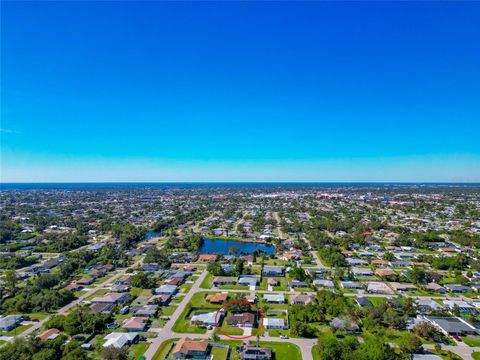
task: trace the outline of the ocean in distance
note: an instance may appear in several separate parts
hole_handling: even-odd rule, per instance
[[[231,188],[301,188],[323,188],[346,187],[480,187],[480,183],[457,183],[399,182],[82,182],[74,183],[0,183],[0,191],[41,190],[77,190],[100,189],[123,189],[134,188],[138,189],[145,188]]]

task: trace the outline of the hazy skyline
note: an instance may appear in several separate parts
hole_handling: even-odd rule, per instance
[[[1,182],[98,181],[398,181],[479,182],[480,176],[480,4],[475,2],[277,3],[227,2],[223,3],[149,2],[3,2],[1,16]]]

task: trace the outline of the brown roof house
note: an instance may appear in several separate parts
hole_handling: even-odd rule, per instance
[[[213,254],[202,254],[200,255],[199,256],[199,261],[208,261],[206,262],[216,261],[217,257],[217,255]]]
[[[41,333],[42,334],[37,335],[37,338],[41,340],[50,340],[54,339],[60,334],[60,330],[55,328],[50,328]]]
[[[296,295],[291,295],[290,298],[291,304],[298,304],[305,305],[312,304],[316,304],[316,299],[310,294],[300,294]]]
[[[375,275],[380,278],[388,280],[389,279],[393,280],[397,278],[398,277],[397,273],[393,270],[389,268],[384,268],[382,269],[378,269],[375,271]]]
[[[220,304],[224,303],[227,299],[228,295],[225,293],[219,293],[215,294],[211,294],[205,297],[206,301],[211,303]]]
[[[128,331],[133,331],[140,332],[145,330],[147,321],[148,321],[148,318],[144,317],[133,317],[126,319],[123,321],[122,328],[126,329]]]
[[[175,345],[172,351],[172,355],[177,359],[195,358],[199,359],[203,359],[207,358],[208,352],[208,340],[193,340],[187,337],[179,340]]]
[[[228,325],[242,327],[254,327],[256,323],[256,314],[252,313],[248,313],[246,312],[244,313],[237,313],[233,314],[226,319]]]

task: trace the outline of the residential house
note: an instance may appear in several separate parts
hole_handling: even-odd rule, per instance
[[[293,280],[287,284],[290,288],[308,288],[308,284],[306,282],[297,280]]]
[[[425,286],[426,291],[427,290],[434,291],[438,293],[442,294],[446,293],[446,290],[440,285],[436,283],[430,283]]]
[[[102,296],[95,297],[95,298],[90,301],[93,303],[110,303],[114,304],[121,303],[125,302],[128,298],[128,294],[122,293],[109,293]]]
[[[278,266],[264,266],[263,270],[263,274],[264,276],[275,277],[282,276],[283,274],[283,268]]]
[[[207,302],[217,304],[221,304],[227,301],[228,295],[227,293],[216,293],[218,294],[213,294],[207,295],[205,299],[206,299]]]
[[[328,280],[317,279],[313,281],[313,285],[317,288],[327,288],[331,289],[335,287],[335,286],[333,282],[334,281]]]
[[[446,335],[451,335],[462,336],[470,334],[477,334],[477,329],[462,319],[457,317],[446,317],[428,316],[424,316],[424,318],[436,327],[442,332]]]
[[[357,332],[360,330],[358,325],[354,322],[336,317],[335,316],[330,323],[332,330],[336,331],[340,331]]]
[[[285,298],[283,294],[264,294],[263,297],[263,301],[267,303],[273,303],[282,304],[285,302]]]
[[[52,340],[59,336],[60,332],[60,330],[55,328],[51,328],[44,331],[35,337],[43,341],[49,340]]]
[[[258,277],[255,275],[240,275],[237,282],[239,285],[252,286],[256,286],[258,282]]]
[[[156,314],[158,309],[158,305],[142,305],[138,306],[132,306],[131,311],[135,316],[140,317],[155,317]]]
[[[290,295],[290,300],[291,304],[298,304],[305,305],[312,304],[316,304],[316,299],[310,294],[297,294],[299,295],[292,294],[294,295]]]
[[[271,318],[265,317],[263,322],[263,326],[268,330],[275,329],[285,329],[289,328],[285,325],[285,322],[283,318]]]
[[[471,305],[464,301],[448,300],[444,300],[443,302],[446,307],[451,311],[455,310],[453,309],[458,309],[458,311],[462,314],[468,314],[473,315],[477,313],[477,311],[475,307]]]
[[[219,324],[224,315],[224,311],[219,311],[217,316],[217,311],[212,311],[214,312],[204,313],[196,313],[190,318],[191,323],[199,323],[204,326],[216,326],[216,320]]]
[[[208,340],[193,340],[187,337],[179,339],[172,350],[172,356],[177,359],[185,359],[189,358],[198,359],[206,359],[208,356],[208,351],[209,347]]]
[[[256,323],[256,314],[247,312],[243,312],[245,313],[236,313],[229,316],[226,320],[228,325],[232,326],[245,327],[254,327]]]
[[[268,360],[272,359],[272,352],[271,348],[254,346],[247,346],[249,345],[242,347],[240,354],[241,359],[246,360]]]
[[[373,305],[368,298],[362,297],[356,297],[355,302],[358,306],[362,308],[363,307],[368,307],[373,306]]]
[[[167,295],[172,296],[178,292],[178,287],[174,285],[163,285],[155,289],[155,294],[160,295]]]
[[[223,277],[217,276],[219,277],[214,277],[213,282],[213,286],[216,287],[223,285],[225,285],[234,284],[237,280],[237,278],[233,277]]]
[[[105,341],[103,345],[104,348],[112,346],[116,348],[121,348],[127,345],[129,345],[138,341],[138,337],[139,337],[138,333],[132,332],[113,332],[109,334],[104,338]]]
[[[122,324],[122,328],[126,329],[128,331],[133,331],[140,332],[145,331],[146,326],[148,319],[149,318],[141,317],[130,317],[132,318],[125,319]]]
[[[87,311],[91,314],[111,314],[113,310],[114,304],[115,303],[92,303],[89,308],[91,310]]]
[[[472,290],[470,287],[458,284],[452,283],[450,284],[445,284],[444,287],[449,291],[453,293],[462,293],[471,292]]]
[[[345,289],[352,290],[360,290],[365,288],[365,286],[364,284],[360,282],[348,281],[341,281],[340,284],[341,287]]]
[[[367,285],[367,292],[373,294],[382,294],[391,295],[394,293],[393,290],[388,287],[385,283],[379,282],[368,282]]]

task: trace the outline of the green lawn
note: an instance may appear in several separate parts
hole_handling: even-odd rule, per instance
[[[135,287],[130,290],[130,294],[136,296],[146,296],[150,297],[152,296],[152,292],[150,289],[146,289],[138,288]]]
[[[205,289],[210,289],[212,287],[213,275],[210,273],[208,273],[206,277],[204,279],[200,285],[200,288]]]
[[[213,356],[213,360],[226,360],[227,358],[228,352],[228,348],[214,347],[212,347],[211,354]]]
[[[25,325],[20,325],[18,326],[14,329],[10,331],[6,332],[0,331],[0,336],[15,336],[21,334],[33,325],[34,324],[29,324]]]
[[[378,305],[386,302],[386,299],[382,297],[365,297],[370,300],[370,301],[374,306],[378,306]]]
[[[298,360],[302,360],[300,348],[296,345],[291,343],[285,342],[268,342],[260,341],[258,346],[265,347],[270,347],[274,353],[276,359],[281,360],[279,359]],[[228,341],[222,340],[221,343],[227,344],[235,347],[241,345],[241,341]],[[231,351],[230,359],[233,359],[234,353],[235,352]],[[252,344],[258,344],[255,340]]]
[[[162,343],[159,348],[154,355],[152,359],[153,360],[163,360],[170,348],[173,342],[177,341],[179,339],[177,338],[173,339],[170,339]]]
[[[462,337],[463,342],[472,347],[479,347],[480,345],[480,336],[465,336],[467,337]]]
[[[191,333],[202,334],[206,333],[206,329],[202,327],[191,324],[190,320],[186,318],[188,317],[186,316],[191,317],[191,313],[194,311],[200,311],[201,309],[194,310],[192,311],[191,307],[187,306],[182,313],[174,325],[172,329],[174,331],[178,333]]]
[[[472,355],[473,359],[476,360],[480,360],[480,352],[473,352]]]
[[[228,335],[237,336],[242,336],[243,334],[243,330],[237,327],[228,325],[226,321],[223,321],[223,323],[221,327],[223,333]]]
[[[319,345],[317,344],[312,347],[312,354],[313,360],[321,360],[320,354],[319,351],[320,351],[319,349]]]
[[[141,355],[145,354],[145,353],[150,345],[150,343],[144,342],[139,342],[139,343],[131,345],[129,350],[132,355],[134,360],[138,360],[139,359]]]
[[[161,311],[163,315],[168,316],[172,315],[175,311],[177,308],[177,306],[173,306],[172,305],[165,307],[161,307]]]
[[[86,298],[84,299],[87,301],[89,301],[98,296],[101,296],[106,294],[110,292],[110,290],[108,289],[99,289],[94,293]]]
[[[26,317],[30,317],[30,319],[35,319],[42,320],[51,315],[52,314],[44,313],[23,313],[25,314],[21,314],[21,316]]]

